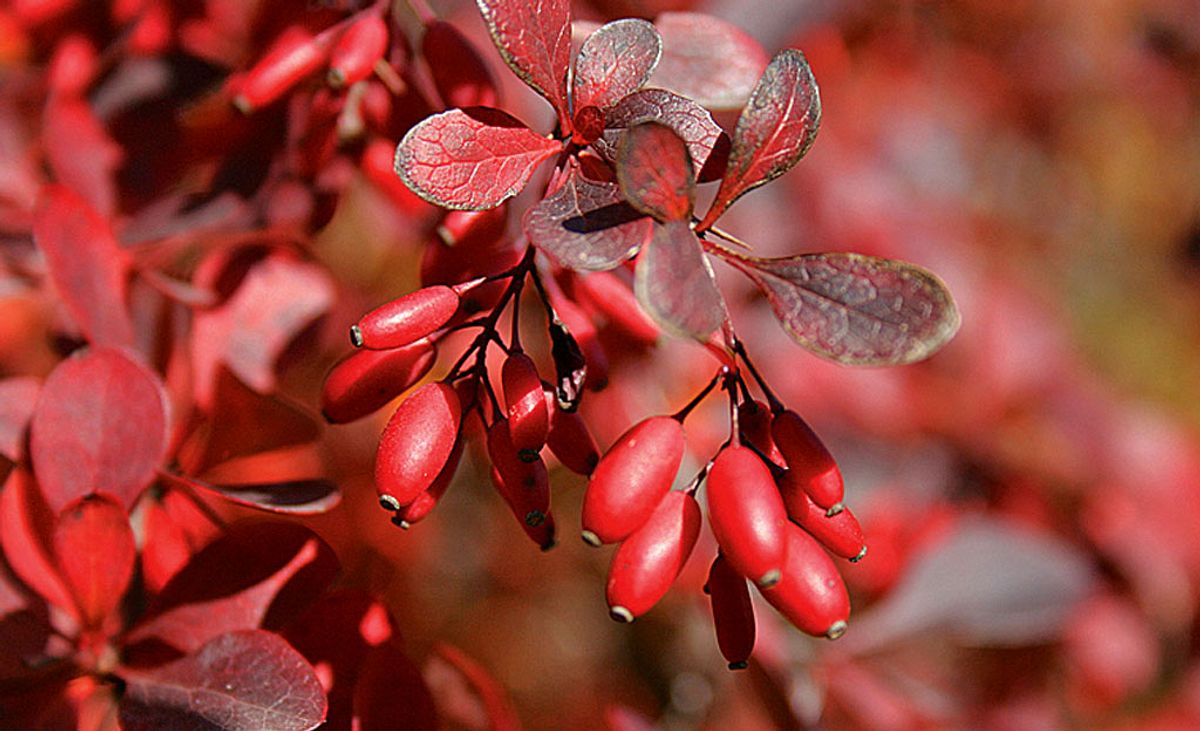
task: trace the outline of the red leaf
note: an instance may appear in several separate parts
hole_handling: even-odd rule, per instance
[[[49,278],[67,309],[90,342],[101,345],[128,346],[134,343],[134,334],[126,303],[129,263],[127,253],[119,247],[107,221],[73,191],[63,186],[53,185],[46,188],[35,215],[34,240],[45,256]]]
[[[321,267],[281,254],[273,254],[260,261],[249,270],[233,295],[219,307],[196,313],[193,329],[192,345],[198,403],[204,408],[212,407],[218,365],[225,364],[241,380],[259,393],[272,393],[276,387],[275,363],[288,344],[307,326],[330,308],[334,298],[334,290],[328,274]]]
[[[285,640],[269,632],[250,630],[224,634],[216,637],[192,654],[147,672],[125,672],[126,689],[120,707],[120,724],[125,731],[155,731],[193,729],[257,730],[270,729],[277,731],[314,729],[325,720],[328,704],[313,668]]]
[[[478,6],[495,44],[502,57],[518,77],[549,101],[557,112],[564,131],[571,129],[567,105],[567,80],[571,46],[570,0],[476,0]]]
[[[0,655],[0,685],[11,687],[6,681],[25,678],[32,674],[32,665],[45,654],[47,643],[51,635],[51,626],[45,604],[40,600],[30,596],[10,575],[4,563],[0,561],[0,646],[5,650]],[[12,716],[4,715],[5,721],[11,725],[16,724]],[[0,699],[0,714],[9,712]]]
[[[20,462],[24,457],[27,432],[41,386],[40,380],[33,377],[0,378],[0,454],[15,462]]]
[[[521,191],[540,164],[561,149],[560,142],[538,135],[506,112],[482,107],[455,109],[429,117],[411,129],[400,142],[396,152],[395,170],[409,187],[428,202],[447,208],[465,210],[480,210],[494,207]]]
[[[778,177],[795,165],[807,152],[814,140],[820,124],[821,106],[817,85],[807,61],[799,50],[786,49],[775,56],[760,79],[738,121],[734,134],[728,165],[714,201],[697,230],[705,230],[741,195]]]
[[[727,319],[724,301],[717,287],[711,266],[686,221],[672,221],[662,225],[656,225],[653,239],[642,251],[635,270],[635,293],[644,310],[667,331],[703,341]]]
[[[55,518],[29,474],[20,468],[11,473],[0,495],[0,546],[3,550],[5,560],[15,575],[49,603],[64,610],[74,612],[75,606],[70,594],[59,575],[51,550],[51,539]]]
[[[34,470],[50,508],[57,511],[78,497],[100,490],[111,494],[128,510],[152,478],[165,457],[169,439],[168,396],[158,375],[120,350],[99,347],[77,352],[56,367],[44,383],[31,423],[30,449]]]
[[[415,731],[434,731],[439,728],[437,707],[433,695],[420,670],[392,641],[370,649],[363,664],[353,697],[355,728],[361,731],[390,731],[395,728]],[[492,725],[498,731],[502,726]]]
[[[521,727],[515,711],[502,685],[481,665],[456,647],[440,642],[434,649],[435,654],[428,661],[425,668],[425,676],[438,702],[438,707],[448,719],[469,727],[478,725],[469,719],[484,718],[492,731],[515,731]]]
[[[75,598],[82,623],[88,628],[100,628],[108,616],[117,608],[132,577],[136,553],[133,534],[124,507],[106,495],[88,495],[69,505],[61,514],[53,536],[60,572]]]
[[[592,105],[605,111],[628,95],[643,87],[658,64],[662,49],[662,40],[652,24],[641,19],[627,18],[604,24],[586,39],[576,59],[573,87],[573,105],[576,110]]]
[[[567,268],[579,270],[605,270],[615,268],[635,254],[651,238],[653,221],[637,211],[624,201],[616,184],[589,180],[573,161],[560,188],[526,212],[523,222],[524,231],[530,242]]]
[[[46,105],[42,130],[42,139],[47,159],[57,181],[80,195],[80,199],[100,216],[111,217],[117,210],[117,187],[115,183],[115,171],[124,163],[125,151],[109,134],[91,106],[84,100],[56,95]]]
[[[654,21],[663,41],[662,58],[650,82],[652,86],[666,88],[711,109],[737,109],[744,105],[756,81],[768,62],[768,56],[759,43],[739,28],[727,22],[705,14],[686,12],[664,12]]]
[[[616,166],[619,185],[625,198],[633,207],[662,221],[686,221],[690,218],[694,203],[695,187],[694,172],[686,144],[671,128],[656,122],[645,122],[629,129],[625,134],[618,149]]]
[[[669,127],[686,142],[698,179],[703,182],[719,179],[723,173],[729,150],[729,139],[708,111],[691,100],[661,89],[643,89],[624,98],[606,114],[606,131],[592,146],[610,161],[615,161],[617,148],[626,128],[648,121],[658,122]]]
[[[948,342],[959,326],[960,316],[947,288],[935,275],[912,264],[849,253],[825,253],[773,259],[761,259],[731,254],[727,259],[751,278],[764,293],[778,318],[793,339],[808,350],[839,363],[857,365],[890,365],[911,363],[930,356]]]
[[[322,479],[308,479],[248,484],[216,484],[177,474],[162,472],[161,477],[169,483],[218,495],[241,505],[280,514],[309,515],[324,513],[336,506],[341,501],[341,493],[333,482]]]
[[[497,106],[499,95],[491,72],[475,47],[450,23],[434,20],[426,27],[422,40],[422,54],[438,92],[447,107]]]
[[[164,588],[147,618],[131,631],[126,641],[128,647],[155,639],[185,653],[193,651],[211,639],[226,632],[262,627],[277,628],[301,611],[323,591],[338,571],[337,561],[329,547],[308,529],[298,524],[247,522],[234,525],[219,538],[199,552]],[[135,649],[130,651],[131,658],[138,656]],[[147,652],[153,649],[153,643],[147,643]]]

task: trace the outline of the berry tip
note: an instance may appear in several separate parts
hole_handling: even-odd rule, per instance
[[[385,494],[379,496],[379,501],[382,508],[394,512],[399,510],[402,506],[394,496]]]
[[[737,661],[728,663],[728,670],[743,670],[748,668],[748,661]]]
[[[844,635],[848,628],[847,623],[843,620],[838,620],[829,627],[825,634],[828,639],[835,640]]]
[[[849,559],[850,563],[856,563],[862,560],[867,554],[868,549],[866,545],[864,545],[858,554],[854,557]]]
[[[837,515],[842,512],[846,508],[842,502],[838,502],[828,508],[825,513],[826,517],[832,517]]]
[[[352,325],[349,332],[352,345],[357,348],[362,348],[364,345],[364,339],[360,328],[356,325]]]
[[[592,547],[600,547],[602,543],[598,536],[594,532],[587,530],[583,530],[581,533],[582,540],[588,545]]]
[[[782,576],[780,569],[771,569],[758,579],[757,584],[761,589],[768,589],[778,584]]]
[[[623,623],[630,623],[634,620],[634,616],[627,608],[620,606],[615,606],[610,608],[609,614],[613,620]]]

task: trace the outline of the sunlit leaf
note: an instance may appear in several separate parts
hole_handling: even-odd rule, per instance
[[[476,0],[496,47],[505,61],[518,76],[553,105],[565,130],[570,126],[567,105],[567,78],[570,59],[571,35],[570,0]]]
[[[17,577],[49,603],[65,611],[74,613],[75,605],[69,592],[58,571],[52,547],[53,533],[56,516],[47,505],[31,476],[23,469],[17,468],[9,475],[0,494],[0,546],[3,550],[5,562]]]
[[[319,479],[306,479],[247,484],[219,484],[177,474],[163,473],[163,478],[170,483],[186,485],[191,488],[215,494],[244,506],[281,514],[308,515],[324,513],[336,506],[341,501],[341,494],[336,485],[329,480]]]
[[[711,266],[686,221],[672,221],[655,227],[654,236],[639,257],[635,271],[635,293],[644,310],[667,331],[703,341],[728,318],[724,302],[717,287]]]
[[[32,377],[0,378],[0,454],[16,463],[24,457],[27,431],[41,385],[40,379]]]
[[[92,209],[102,216],[111,216],[117,211],[118,193],[115,174],[125,159],[127,152],[112,136],[87,100],[71,96],[55,96],[47,102],[44,113],[41,138],[46,158],[56,180],[80,195]]]
[[[400,142],[395,155],[395,171],[412,190],[429,202],[447,208],[465,210],[480,210],[494,207],[523,189],[538,166],[561,149],[560,142],[538,135],[506,112],[480,107],[455,109],[429,117],[411,129]]]
[[[795,165],[806,153],[813,143],[819,127],[821,110],[818,88],[810,67],[803,54],[796,49],[786,49],[775,56],[758,82],[738,121],[734,134],[727,167],[714,201],[697,230],[704,230],[714,221],[741,195],[778,177]]]
[[[164,729],[221,729],[227,731],[302,731],[315,728],[325,720],[327,704],[319,679],[309,663],[281,637],[265,631],[249,630],[219,635],[190,655],[145,672],[122,671],[126,685],[120,708],[120,726],[127,731],[160,731]]]
[[[475,48],[453,24],[435,19],[427,25],[421,41],[422,55],[439,94],[447,107],[496,106],[499,100],[496,84],[488,67]]]
[[[57,366],[44,383],[30,425],[30,450],[35,474],[50,507],[58,512],[75,498],[102,490],[116,497],[128,509],[153,478],[166,453],[169,435],[168,401],[164,386],[158,375],[122,351],[110,348],[94,348],[78,352]]]
[[[686,144],[671,128],[656,122],[646,122],[631,128],[626,132],[618,149],[616,165],[618,182],[623,196],[633,207],[661,221],[685,221],[689,219],[694,205],[695,183],[694,172]]]
[[[664,12],[656,18],[655,25],[662,38],[663,50],[660,62],[650,81],[650,85],[667,89],[689,98],[710,109],[728,110],[740,108],[745,102],[768,61],[768,56],[760,44],[735,25],[705,14],[688,12]]]
[[[575,110],[592,105],[604,111],[644,85],[658,64],[662,49],[662,40],[652,24],[641,19],[627,18],[604,24],[586,39],[576,59],[573,87],[573,101]]]
[[[606,113],[606,128],[602,136],[592,146],[611,162],[615,161],[617,147],[626,129],[642,122],[653,121],[668,126],[685,141],[699,181],[704,182],[720,178],[728,157],[730,140],[705,108],[686,98],[662,89],[643,89],[626,97]]]
[[[579,270],[605,270],[614,268],[635,254],[651,236],[653,221],[633,208],[622,198],[617,184],[592,180],[582,174],[576,164],[567,169],[565,180],[556,191],[528,210],[524,216],[523,227],[529,241],[567,268]]]
[[[82,621],[87,628],[98,628],[118,606],[132,577],[136,553],[133,532],[124,508],[111,498],[101,495],[90,495],[71,503],[60,516],[53,536],[59,570],[75,599]]]
[[[908,263],[849,253],[824,253],[774,259],[730,256],[729,261],[749,276],[765,294],[781,324],[798,343],[814,353],[846,365],[891,365],[911,363],[927,357],[945,345],[957,330],[961,318],[948,290],[934,274]]]

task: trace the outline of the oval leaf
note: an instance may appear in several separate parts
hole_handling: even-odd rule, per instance
[[[662,39],[663,47],[661,60],[650,81],[652,86],[668,89],[711,109],[730,110],[742,108],[769,58],[759,43],[733,24],[705,14],[686,12],[664,12],[657,17],[655,25]]]
[[[446,107],[495,106],[499,100],[499,94],[490,70],[474,46],[453,24],[435,19],[427,25],[421,41],[421,52],[434,84]]]
[[[480,107],[455,109],[429,117],[411,129],[398,145],[394,162],[395,170],[410,189],[429,202],[447,208],[462,210],[481,210],[495,207],[522,190],[539,164],[562,149],[560,142],[538,135],[506,112]]]
[[[527,84],[550,102],[557,112],[564,131],[571,129],[567,105],[567,80],[571,46],[570,0],[476,0],[496,47],[507,64]]]
[[[29,474],[23,469],[17,468],[9,475],[0,494],[0,546],[3,550],[4,560],[16,576],[50,604],[68,612],[75,612],[75,604],[55,565],[52,544],[55,516],[46,504]]]
[[[830,360],[849,365],[895,365],[916,362],[931,355],[947,343],[960,325],[960,315],[947,288],[935,275],[919,267],[904,262],[848,253],[826,253],[774,259],[743,259],[751,263],[739,265],[763,291],[785,330],[803,347]]]
[[[817,84],[807,61],[799,50],[786,49],[775,56],[760,79],[738,121],[734,134],[727,167],[714,201],[697,230],[705,230],[741,195],[778,177],[795,165],[807,152],[815,138],[820,124],[821,106]]]
[[[322,479],[307,479],[248,484],[214,484],[192,477],[163,472],[162,478],[172,484],[215,494],[244,506],[281,514],[308,515],[324,513],[336,506],[341,501],[341,493],[333,482]]]
[[[130,346],[134,341],[134,332],[126,302],[129,268],[128,255],[118,246],[108,222],[77,194],[62,185],[50,185],[46,189],[34,217],[33,232],[35,242],[44,255],[49,277],[69,313],[89,341],[96,345]]]
[[[41,386],[40,379],[32,377],[0,378],[0,454],[14,462],[20,462],[24,457],[27,431]]]
[[[404,729],[414,731],[435,731],[440,728],[437,701],[420,669],[400,648],[395,640],[370,648],[360,667],[352,699],[356,723],[354,727],[363,731],[385,731],[389,729]],[[518,729],[518,725],[507,726],[493,722],[488,728],[504,731],[508,729]]]
[[[95,348],[78,352],[57,366],[43,385],[30,425],[30,450],[35,474],[51,509],[59,512],[73,499],[98,491],[110,492],[128,510],[153,477],[165,457],[169,436],[168,401],[164,386],[157,374],[121,351],[110,348]]]
[[[576,59],[573,89],[573,103],[575,110],[591,105],[604,111],[646,84],[659,62],[662,50],[662,40],[652,24],[642,19],[627,18],[604,24],[586,39]]]
[[[651,121],[668,126],[685,141],[699,181],[704,182],[720,179],[728,158],[730,140],[708,111],[691,100],[662,89],[643,89],[626,97],[606,113],[606,128],[602,137],[593,143],[593,148],[611,162],[615,162],[617,149],[626,129],[642,122]]]
[[[618,180],[622,194],[633,207],[662,221],[686,221],[690,218],[694,203],[695,181],[693,168],[686,144],[671,128],[656,122],[646,122],[635,126],[626,132],[618,149],[616,167]]]
[[[69,505],[60,516],[53,536],[59,569],[76,601],[82,623],[89,628],[99,628],[119,604],[132,577],[136,553],[133,533],[124,508],[106,495],[89,495]]]
[[[327,702],[318,677],[306,660],[283,639],[269,632],[250,630],[220,635],[190,655],[147,672],[125,672],[126,689],[120,705],[120,726],[127,731],[158,731],[178,729],[196,729],[301,731],[315,728],[326,719]]]
[[[674,221],[656,226],[653,238],[640,254],[635,271],[635,293],[640,304],[662,327],[670,332],[703,341],[727,319],[724,301],[717,287],[711,266],[686,221]]]
[[[652,235],[653,221],[629,205],[622,197],[617,184],[590,180],[581,173],[576,164],[568,168],[563,184],[556,191],[528,210],[524,216],[523,227],[529,241],[567,268],[578,270],[606,270],[614,268],[634,255]]]

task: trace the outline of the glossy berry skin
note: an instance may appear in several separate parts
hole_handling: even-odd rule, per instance
[[[786,463],[774,441],[771,431],[771,413],[765,404],[757,401],[748,401],[738,405],[739,430],[743,442],[751,445],[778,466],[784,467]]]
[[[866,555],[866,548],[864,534],[860,525],[856,518],[848,507],[844,507],[834,515],[827,515],[825,511],[819,508],[805,494],[798,497],[810,501],[806,511],[800,518],[793,517],[793,521],[802,527],[828,550],[838,556],[856,562]]]
[[[369,77],[372,73],[375,65],[386,53],[388,45],[388,32],[387,25],[381,15],[369,13],[349,26],[335,42],[330,55],[328,78],[330,85],[337,88],[351,85]]]
[[[811,635],[835,639],[845,632],[850,606],[846,587],[832,560],[820,545],[803,528],[789,523],[787,534],[787,560],[782,579],[776,587],[763,593],[764,598],[799,629]]]
[[[544,463],[539,462],[541,469],[535,468],[528,473],[529,484],[523,488],[519,485],[515,487],[501,475],[494,465],[490,470],[490,476],[493,486],[504,499],[517,518],[523,530],[530,539],[544,551],[548,551],[556,545],[556,530],[553,515],[547,506],[544,510],[536,508],[530,509],[520,502],[525,499],[522,495],[522,491],[540,492],[541,477],[546,474]],[[548,477],[545,481],[548,495]]]
[[[606,597],[613,620],[629,622],[648,611],[665,595],[682,570],[696,543],[702,519],[699,504],[692,495],[682,491],[673,491],[663,496],[645,524],[624,540],[614,555],[607,582]]]
[[[550,426],[546,443],[551,452],[564,467],[578,474],[587,476],[593,473],[600,459],[598,447],[583,418],[578,412],[568,412],[559,408],[552,387],[546,387],[545,398],[550,415]]]
[[[548,471],[543,460],[535,455],[534,461],[526,461],[520,458],[512,441],[509,421],[497,419],[487,431],[487,449],[492,462],[492,477],[493,483],[529,536],[545,550],[553,545],[553,532],[547,534],[544,525],[550,518],[550,492]]]
[[[426,375],[436,360],[436,347],[426,338],[396,349],[385,351],[355,351],[335,365],[326,377],[322,387],[321,402],[322,413],[330,423],[343,424],[359,419],[381,408]]]
[[[844,489],[842,476],[836,463],[826,447],[803,419],[793,411],[786,410],[775,414],[772,420],[772,434],[776,444],[787,463],[790,479],[803,488],[817,505],[825,509],[837,509],[843,499]]]
[[[445,494],[453,480],[460,462],[465,440],[460,438],[456,442],[449,458],[431,485],[417,496],[411,503],[400,508],[392,517],[392,522],[398,526],[405,529],[427,517]]]
[[[234,103],[242,112],[249,113],[280,98],[296,84],[322,67],[328,55],[328,44],[323,43],[300,26],[290,26],[281,33],[264,56],[237,82]]]
[[[351,341],[357,347],[376,350],[401,347],[429,335],[449,321],[458,309],[460,299],[458,293],[450,287],[442,285],[433,285],[415,291],[383,305],[370,312],[351,328]]]
[[[763,588],[770,588],[779,580],[784,565],[787,547],[787,518],[783,503],[769,469],[759,457],[747,447],[736,445],[727,447],[718,454],[707,476],[707,495],[710,523],[719,546],[734,569]]]
[[[504,361],[501,377],[510,433],[513,445],[521,459],[528,461],[535,459],[547,439],[550,419],[542,384],[536,365],[528,355],[522,352],[514,352]]]
[[[394,511],[410,503],[431,486],[449,459],[457,439],[460,419],[460,404],[454,388],[444,383],[429,383],[414,391],[397,409],[382,432],[375,465],[375,481],[381,504],[386,508]]]
[[[752,603],[746,578],[735,571],[723,555],[718,555],[710,569],[706,586],[710,597],[715,629],[720,650],[730,669],[745,669],[754,647],[756,636],[756,626]]]
[[[682,461],[685,445],[684,431],[680,423],[669,416],[655,416],[639,422],[622,435],[597,464],[585,493],[582,511],[583,538],[588,544],[596,546],[623,540],[643,525],[672,485]]]

